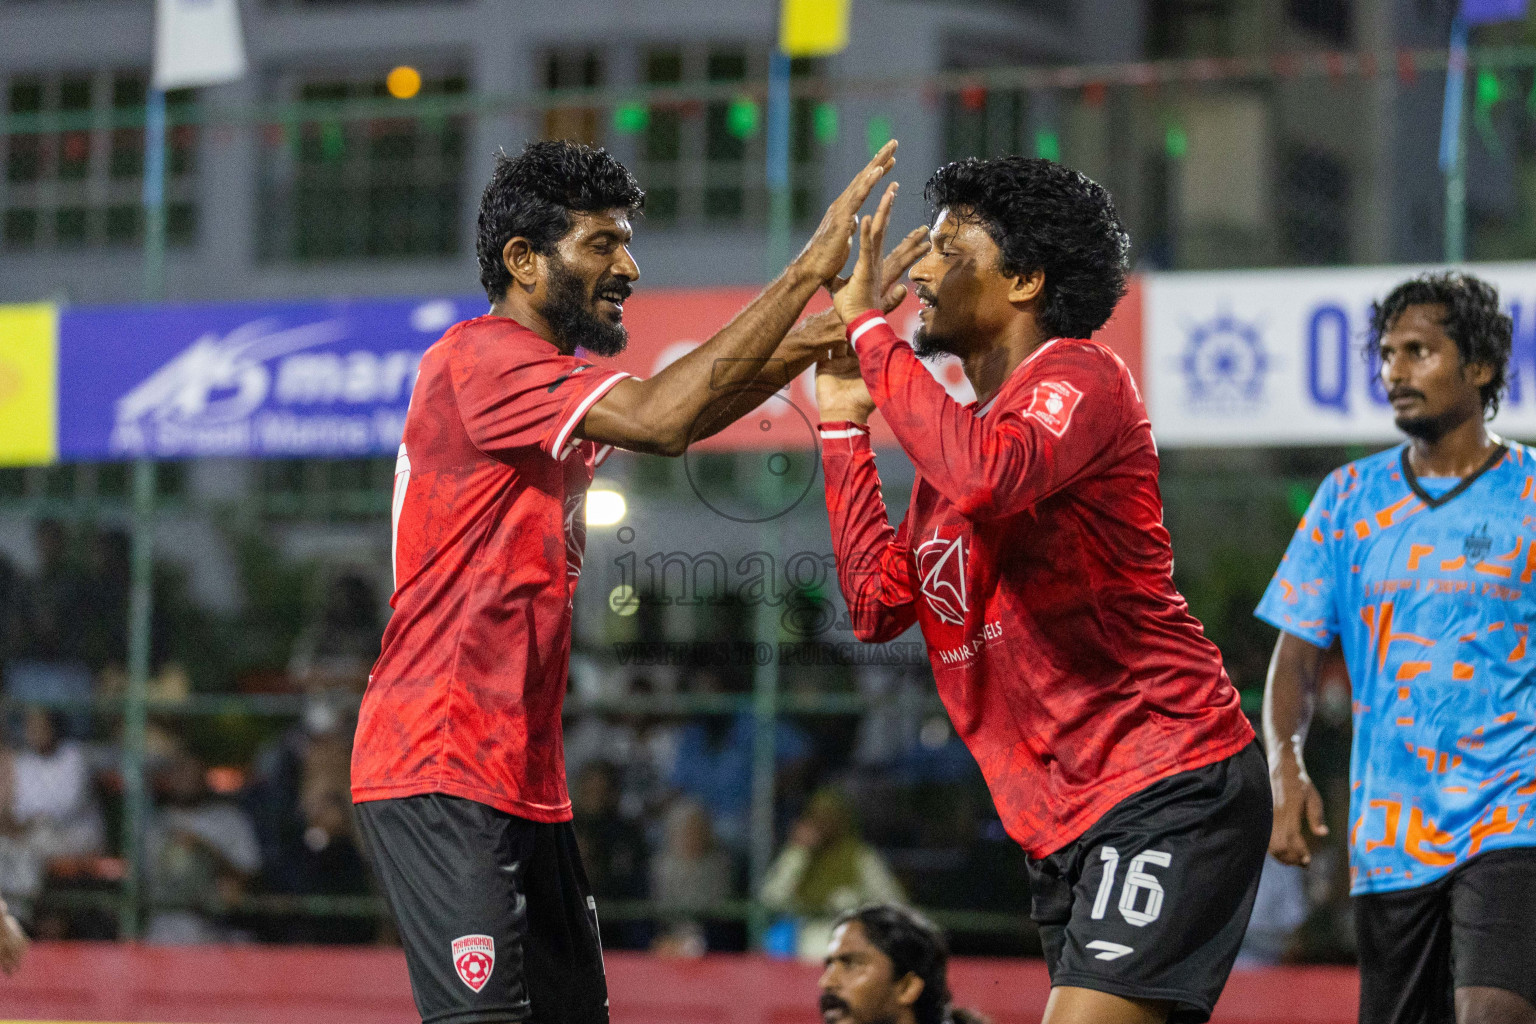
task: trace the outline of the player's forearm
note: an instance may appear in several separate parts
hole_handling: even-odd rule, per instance
[[[1262,716],[1266,748],[1272,767],[1304,772],[1302,752],[1311,721],[1322,650],[1307,642],[1282,631],[1272,655],[1265,686]]]
[[[867,435],[847,423],[824,423],[821,428],[826,499],[839,581],[855,635],[864,642],[883,642],[900,634],[915,621],[910,589],[889,585],[888,572],[901,557],[893,550],[896,533],[890,524]],[[837,436],[850,432],[856,436]]]
[[[796,353],[786,358],[785,350],[798,331],[817,331],[817,327],[808,323],[790,333],[773,358],[768,359],[755,377],[706,410],[698,419],[690,440],[697,441],[712,436],[753,411],[811,367],[816,361],[816,353]],[[841,327],[835,327],[832,336],[834,342],[841,340]]]
[[[766,398],[754,392],[741,396],[742,390],[762,374],[788,373],[788,367],[778,370],[770,364],[775,352],[821,283],[796,262],[787,269],[715,336],[638,386],[638,403],[633,415],[634,427],[651,449],[666,454],[679,454],[709,426],[715,433]]]

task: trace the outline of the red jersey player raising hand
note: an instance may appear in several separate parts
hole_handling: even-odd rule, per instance
[[[857,268],[834,296],[857,359],[823,363],[817,377],[828,505],[841,585],[857,634],[866,641],[886,641],[918,622],[926,641],[940,696],[986,778],[1004,826],[1030,857],[1029,886],[1053,982],[1046,1024],[1207,1020],[1225,982],[1249,919],[1272,822],[1266,765],[1217,652],[1175,588],[1157,481],[1158,459],[1142,400],[1123,362],[1091,339],[1124,292],[1127,240],[1107,192],[1084,176],[1044,160],[1007,157],[948,164],[929,181],[925,194],[936,211],[931,250],[909,273],[924,308],[912,346],[897,339],[880,313],[877,262],[888,209],[862,221]],[[879,408],[918,472],[905,522],[889,526],[865,422]],[[918,360],[941,352],[960,356],[979,402],[955,403]]]
[[[811,295],[844,267],[858,209],[893,163],[894,141],[882,149],[834,202],[800,256],[726,327],[700,347],[645,382],[594,364],[576,350],[611,356],[624,347],[623,304],[640,272],[629,252],[631,220],[644,198],[634,178],[607,153],[568,142],[545,142],[498,162],[479,212],[478,256],[491,314],[453,326],[423,357],[406,421],[393,492],[395,608],[362,703],[352,766],[352,784],[362,834],[399,926],[418,1010],[432,1024],[493,1024],[531,1019],[564,1024],[607,1024],[608,1008],[595,908],[577,852],[565,777],[560,718],[569,662],[572,596],[583,558],[585,494],[597,465],[612,445],[673,455],[758,404],[843,335],[830,313],[786,337]],[[898,247],[885,276],[898,279],[927,245],[915,235]],[[904,290],[893,285],[885,304],[899,303]]]

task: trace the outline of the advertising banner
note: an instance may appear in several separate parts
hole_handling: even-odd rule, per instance
[[[56,407],[57,312],[54,306],[47,304],[0,306],[0,466],[48,464],[56,458]]]
[[[222,456],[257,457],[358,456],[396,453],[420,356],[452,322],[484,312],[485,302],[435,300],[95,308],[64,311],[61,317],[59,375],[59,455],[64,460]]]
[[[139,458],[230,457],[353,457],[396,454],[420,357],[452,324],[487,312],[483,296],[429,299],[89,308],[64,310],[59,321],[58,451],[65,461]],[[622,355],[602,362],[648,378],[702,343],[752,300],[756,288],[638,291],[625,305],[630,344]],[[749,416],[700,444],[705,450],[810,448],[816,446],[814,379],[808,371]],[[1124,357],[1135,366],[1139,355],[1134,324],[1139,317],[1132,298],[1105,337],[1120,337]],[[972,395],[957,360],[928,364],[953,395],[968,402]],[[906,337],[916,326],[916,302],[911,300],[890,319]],[[876,442],[895,443],[876,419]],[[821,295],[811,309],[828,305]]]
[[[1379,268],[1149,275],[1144,281],[1144,385],[1154,431],[1163,446],[1301,445],[1390,442],[1399,439],[1385,391],[1365,352],[1371,303],[1422,268]],[[1467,269],[1495,285],[1515,324],[1509,391],[1492,428],[1514,438],[1536,437],[1536,264],[1474,264]]]

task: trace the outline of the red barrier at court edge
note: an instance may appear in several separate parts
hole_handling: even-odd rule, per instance
[[[128,944],[40,943],[14,978],[0,980],[0,1018],[12,1021],[160,1022],[166,1024],[408,1024],[416,1020],[402,955],[395,949],[240,946],[172,948]],[[614,1024],[815,1024],[817,967],[745,955],[716,955],[697,960],[666,960],[642,954],[612,952],[607,957]],[[1222,1024],[1346,1024],[1355,1020],[1358,982],[1352,969],[1311,967],[1235,971],[1213,1019]],[[958,959],[951,966],[951,985],[959,1002],[990,1015],[997,1024],[1031,1024],[1039,1020],[1048,994],[1048,977],[1040,961]]]

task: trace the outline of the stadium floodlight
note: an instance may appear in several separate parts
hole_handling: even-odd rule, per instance
[[[617,491],[608,489],[594,489],[588,491],[586,503],[586,521],[588,526],[612,526],[622,521],[627,511],[627,505],[624,496]]]
[[[412,99],[420,92],[423,82],[421,73],[415,68],[407,65],[401,65],[392,69],[386,77],[386,88],[390,95],[397,99]]]

